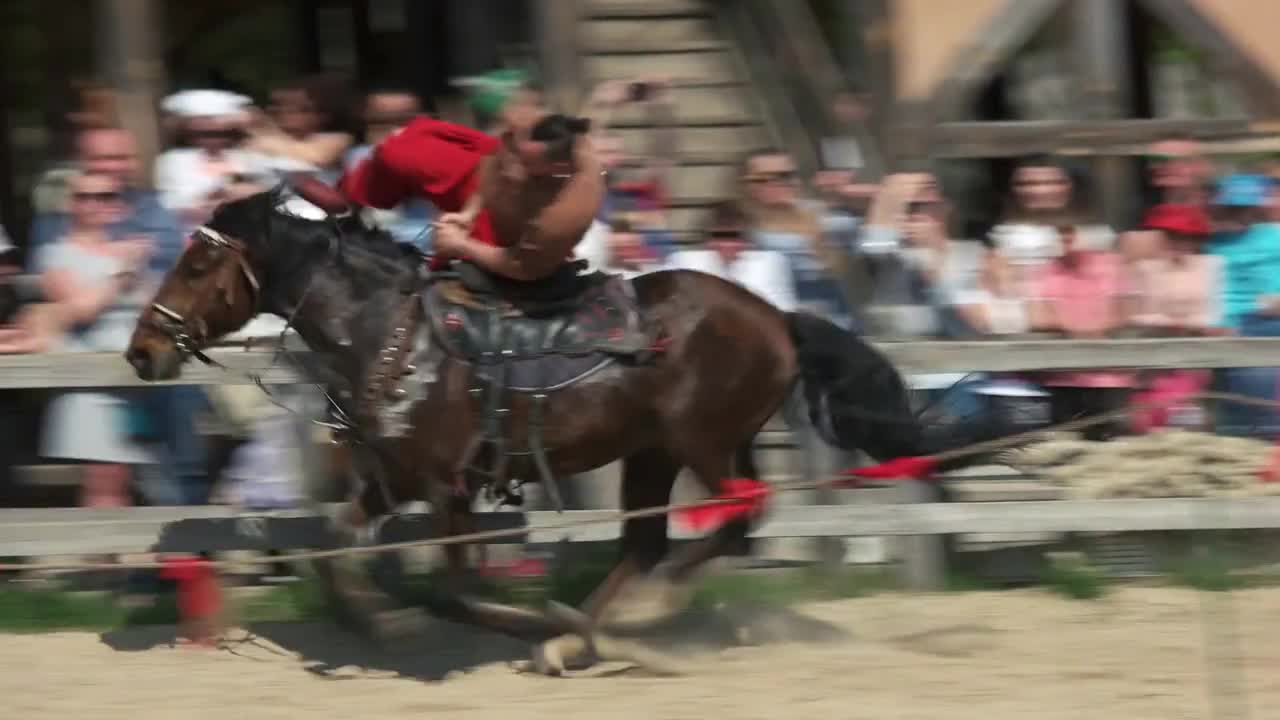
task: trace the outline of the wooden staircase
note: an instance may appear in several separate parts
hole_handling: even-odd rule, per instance
[[[735,48],[718,28],[713,4],[705,0],[578,0],[577,40],[583,95],[601,81],[656,76],[670,78],[679,156],[671,180],[672,207],[669,216],[673,231],[682,239],[695,239],[711,204],[736,194],[738,163],[745,152],[777,143]],[[647,152],[654,127],[642,107],[629,107],[611,120],[611,128],[622,137],[629,154],[638,155]]]

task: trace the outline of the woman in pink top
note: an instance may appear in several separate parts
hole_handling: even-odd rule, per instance
[[[1041,331],[1056,332],[1073,339],[1101,339],[1127,325],[1132,311],[1132,290],[1122,258],[1115,252],[1085,249],[1079,246],[1074,225],[1058,227],[1061,255],[1041,269],[1033,278],[1035,300],[1031,304],[1031,320],[1034,328]],[[1134,378],[1132,372],[1108,370],[1048,372],[1039,379],[1052,393],[1053,422],[1058,423],[1123,407]],[[1125,423],[1109,422],[1086,430],[1085,435],[1091,439],[1107,439],[1124,431]]]
[[[1146,229],[1160,232],[1161,239],[1159,256],[1139,261],[1136,266],[1137,278],[1138,305],[1132,324],[1160,335],[1205,335],[1219,324],[1221,317],[1220,294],[1223,268],[1220,257],[1200,253],[1200,246],[1210,232],[1208,219],[1202,210],[1194,206],[1165,204],[1153,207],[1143,222]]]
[[[1132,323],[1154,335],[1203,335],[1215,333],[1221,319],[1222,262],[1220,257],[1200,253],[1201,244],[1210,234],[1210,222],[1202,209],[1192,205],[1162,204],[1151,209],[1144,220],[1144,228],[1158,234],[1160,251],[1157,256],[1137,262],[1138,307]],[[1134,403],[1143,407],[1135,409],[1135,423],[1142,430],[1173,424],[1194,427],[1202,426],[1204,419],[1197,405],[1182,400],[1207,389],[1211,373],[1203,370],[1166,370],[1144,373],[1143,389],[1134,396]]]

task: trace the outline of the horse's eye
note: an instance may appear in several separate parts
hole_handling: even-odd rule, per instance
[[[220,253],[220,248],[212,247],[207,248],[200,248],[195,252],[190,254],[188,258],[187,269],[189,275],[196,276],[200,276],[205,274],[210,271],[218,258]]]

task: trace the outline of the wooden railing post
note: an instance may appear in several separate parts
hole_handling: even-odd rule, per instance
[[[106,79],[116,91],[121,124],[136,137],[141,166],[149,170],[159,149],[160,140],[158,105],[165,83],[163,59],[158,38],[162,21],[162,4],[157,0],[98,0],[96,7],[97,33],[96,54]],[[141,182],[149,185],[150,173],[144,171]]]
[[[1128,44],[1127,18],[1124,5],[1106,0],[1073,0],[1070,6],[1074,15],[1076,64],[1079,69],[1086,117],[1090,120],[1111,120],[1126,117],[1130,114],[1131,90],[1128,78],[1131,61]],[[1092,163],[1096,186],[1097,211],[1114,227],[1125,227],[1136,218],[1139,185],[1132,165],[1127,158],[1112,156],[1095,157]]]
[[[584,79],[580,77],[578,37],[578,21],[580,0],[537,0],[531,3],[536,34],[537,55],[540,66],[539,71],[546,98],[553,107],[566,112],[572,112],[578,109],[588,89],[583,87]]]

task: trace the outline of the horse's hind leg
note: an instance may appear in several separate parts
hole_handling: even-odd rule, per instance
[[[591,622],[598,622],[619,594],[635,577],[649,572],[664,559],[668,551],[667,516],[660,515],[650,517],[629,519],[624,522],[619,562],[583,605],[583,612]],[[622,509],[630,511],[665,505],[668,501],[681,465],[664,450],[652,449],[636,453],[624,459],[621,489]],[[588,660],[585,639],[577,635],[568,635],[543,644],[535,649],[535,662],[541,672],[556,675],[565,669]]]
[[[641,580],[628,585],[602,619],[615,628],[635,628],[653,624],[674,615],[686,607],[692,596],[694,576],[697,570],[708,562],[723,555],[741,552],[747,548],[754,518],[742,516],[729,521],[708,536],[685,545]],[[687,459],[690,469],[711,494],[719,493],[721,480],[736,474],[754,478],[756,471],[750,442],[734,452],[701,452]]]

